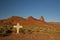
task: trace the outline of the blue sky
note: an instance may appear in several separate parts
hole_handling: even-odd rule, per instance
[[[56,22],[60,22],[60,0],[0,0],[0,19],[9,18],[7,17],[16,16],[20,16],[26,18],[29,16],[32,16],[36,18],[41,18],[39,17],[44,16],[46,22],[47,21],[52,22],[50,21]]]

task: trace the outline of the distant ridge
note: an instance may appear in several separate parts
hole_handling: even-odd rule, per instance
[[[41,26],[39,25],[47,26],[51,26],[53,25],[46,22],[45,21],[44,17],[42,15],[40,19],[37,19],[31,16],[30,16],[26,18],[21,17],[17,16],[12,16],[6,19],[0,20],[0,25],[7,25],[12,26],[18,24],[16,23],[20,23],[20,25],[25,26]]]

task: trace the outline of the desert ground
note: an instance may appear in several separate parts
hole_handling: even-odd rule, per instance
[[[2,25],[6,24],[10,26],[10,25],[14,25],[15,24],[16,25],[17,22],[19,22],[21,25],[26,26],[26,27],[24,27],[26,29],[18,34],[14,32],[7,36],[0,37],[0,40],[60,40],[60,22],[45,22],[44,19],[42,16],[41,19],[39,19],[38,20],[34,18],[32,16],[28,17],[28,19],[25,19],[20,17],[15,17],[15,16],[12,17],[11,18],[5,19],[4,20],[0,20],[0,23]],[[37,26],[38,24],[39,26]],[[27,29],[26,27],[28,27]],[[32,27],[32,29],[30,29]],[[30,27],[30,26],[32,26]],[[16,19],[16,20],[15,20]],[[19,21],[18,20],[19,20]],[[12,22],[13,21],[13,22]],[[29,29],[28,28],[29,28]],[[26,31],[27,30],[27,31]]]

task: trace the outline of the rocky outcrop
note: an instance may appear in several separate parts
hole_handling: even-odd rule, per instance
[[[27,18],[25,18],[17,16],[12,16],[12,17],[2,20],[0,20],[0,25],[14,25],[18,23],[19,23],[24,26],[37,26],[42,24],[40,23],[44,23],[45,21],[44,22],[44,17],[42,15],[40,19],[32,18],[34,17],[30,16]]]
[[[43,15],[42,17],[41,15],[40,22],[45,22]]]

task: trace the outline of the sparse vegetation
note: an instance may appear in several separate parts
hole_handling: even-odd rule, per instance
[[[9,30],[11,29],[5,25],[4,26],[0,26],[0,38],[2,36],[6,36],[10,34],[12,31],[13,30]]]
[[[52,24],[45,22],[45,19],[42,17],[40,19],[35,19],[35,18],[31,17],[27,19],[21,17],[11,17],[12,18],[4,19],[4,20],[0,20],[0,25],[2,24],[3,26],[0,26],[0,37],[1,39],[0,40],[60,40],[60,24],[59,25],[58,24],[56,25],[54,23]],[[18,21],[24,27],[22,29],[20,29],[20,34],[16,34],[16,32],[17,30],[15,28],[13,28],[13,25],[16,24]],[[53,28],[49,28],[51,25]],[[6,25],[10,25],[10,26],[6,26]],[[45,26],[48,25],[48,27]],[[12,28],[9,27],[12,26]],[[10,35],[8,36],[8,35]],[[2,36],[4,36],[2,37]],[[15,20],[16,19],[16,20]],[[53,24],[54,24],[54,25]],[[24,26],[25,26],[25,27]],[[27,27],[26,26],[27,26]],[[55,28],[56,27],[56,28]],[[12,32],[13,32],[13,33]],[[12,34],[11,33],[12,33]],[[10,34],[11,34],[11,35]],[[7,37],[6,36],[7,36]]]
[[[30,28],[32,27],[24,28],[20,29],[20,33],[26,34],[24,33],[32,34],[34,32],[41,32],[51,34],[60,34],[60,29],[47,28],[48,27],[37,26],[39,27]],[[14,28],[11,29],[7,26],[0,26],[0,38],[2,36],[6,36],[11,34],[12,32],[16,33],[16,29]]]
[[[27,40],[35,40],[35,39],[37,40],[37,39],[39,40],[42,39],[42,40],[46,40],[47,39],[50,40],[50,39],[54,39],[54,38],[57,39],[58,37],[57,38],[55,37],[56,34],[59,34],[60,35],[60,29],[47,28],[48,27],[38,26],[38,27],[31,28],[31,27],[25,27],[25,28],[23,27],[22,29],[20,29],[20,34],[19,34],[18,35],[16,34],[16,29],[15,28],[10,29],[9,27],[6,26],[0,26],[0,39],[2,37],[4,38],[2,40],[26,40],[27,39]],[[15,32],[12,35],[11,32]],[[48,33],[48,34],[44,34],[44,33]],[[53,34],[53,36],[50,35]],[[9,36],[7,36],[8,34]],[[5,37],[6,35],[7,37]],[[41,33],[41,32],[43,32]],[[2,28],[2,29],[1,29]],[[10,34],[11,34],[11,35]],[[49,35],[48,34],[49,34]]]
[[[59,30],[57,29],[50,28],[42,27],[41,26],[40,31],[43,32],[51,34],[60,34],[60,28]]]
[[[29,28],[31,27],[25,28],[20,29],[20,33],[25,33],[23,34],[28,33],[38,32],[42,32],[52,34],[60,34],[60,29],[56,29],[44,27],[41,27],[37,26],[39,27]],[[17,33],[16,32],[16,30],[15,28],[13,32]]]
[[[20,28],[20,33],[26,34],[25,33],[25,29],[24,28]]]

